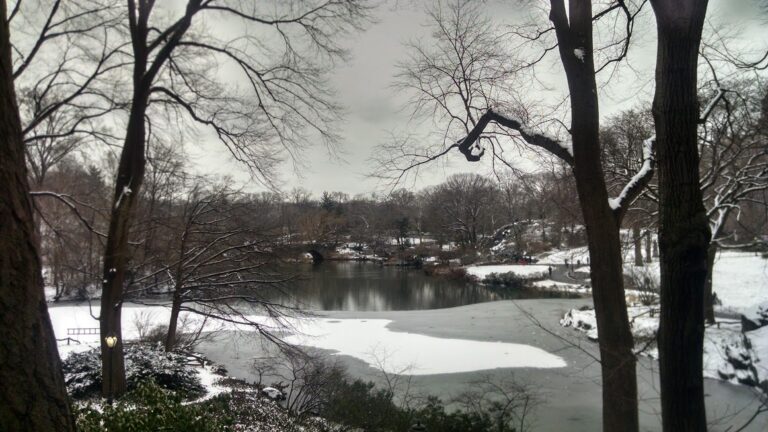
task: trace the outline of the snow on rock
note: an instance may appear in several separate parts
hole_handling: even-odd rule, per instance
[[[708,326],[705,331],[703,362],[703,373],[705,377],[729,381],[733,383],[753,386],[762,385],[768,378],[768,343],[768,326],[742,334],[739,320],[722,320],[715,326]],[[631,330],[635,340],[636,348],[643,350],[639,353],[653,358],[658,358],[658,349],[652,344],[647,343],[655,339],[658,328],[658,313],[647,306],[628,307]],[[588,308],[583,310],[573,309],[566,313],[560,321],[561,326],[575,328],[585,333],[590,340],[598,340],[598,334],[594,309]]]
[[[286,397],[284,393],[278,389],[277,389],[273,387],[266,387],[261,390],[262,393],[270,399],[275,400],[285,400]]]
[[[736,331],[714,338],[710,337],[710,326],[705,337],[705,376],[715,377],[735,383],[753,386],[759,386],[768,392],[768,327],[763,327],[759,329],[743,333]],[[708,353],[717,360],[707,362]],[[734,323],[733,328],[737,328],[738,324]],[[718,367],[713,371],[714,364]]]
[[[768,326],[768,302],[766,302],[744,310],[741,317],[742,327],[743,331],[749,331],[758,329],[762,327]]]
[[[471,266],[465,267],[467,274],[479,280],[483,280],[492,273],[501,274],[512,273],[521,278],[526,279],[537,279],[542,278],[548,274],[548,266],[538,265],[521,265],[510,264],[506,265],[497,265]]]
[[[571,327],[585,332],[588,338],[592,340],[597,340],[598,336],[594,311],[590,309],[586,310],[574,309],[569,310],[560,321],[561,326],[566,327]]]

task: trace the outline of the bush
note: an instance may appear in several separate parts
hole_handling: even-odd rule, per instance
[[[206,392],[201,384],[197,372],[191,367],[186,364],[186,357],[176,353],[166,353],[160,345],[131,344],[125,346],[125,359],[127,387],[129,391],[137,388],[138,384],[148,379],[152,379],[158,385],[163,388],[176,391],[188,398],[198,397]],[[96,396],[100,393],[102,383],[101,374],[101,358],[99,349],[95,349],[85,352],[72,354],[64,361],[62,366],[68,391],[71,397],[79,399]]]
[[[378,388],[371,382],[350,378],[344,370],[333,364],[326,364],[323,359],[315,357],[303,357],[292,361],[289,384],[286,389],[289,397],[285,404],[297,415],[314,412],[329,422],[346,426],[344,430],[359,429],[370,431],[407,431],[417,422],[425,426],[428,431],[455,432],[484,432],[488,431],[511,432],[515,430],[511,423],[525,425],[524,420],[513,417],[520,412],[519,402],[525,397],[527,410],[533,405],[531,394],[527,388],[520,387],[510,388],[506,381],[493,388],[483,387],[481,396],[467,394],[474,403],[462,405],[456,410],[449,411],[438,397],[431,397],[418,401],[405,399],[402,404],[396,403],[395,390],[390,381],[390,388]],[[513,402],[500,415],[496,403],[501,398]]]
[[[75,413],[78,430],[82,432],[98,432],[106,430],[113,432],[135,432],[167,430],[172,431],[207,432],[232,431],[233,420],[226,409],[211,409],[211,404],[221,403],[219,401],[203,404],[183,404],[181,394],[165,390],[151,380],[139,384],[122,399],[112,406],[104,406],[101,411],[88,406],[77,409]]]
[[[658,303],[659,297],[659,282],[656,275],[648,267],[633,267],[629,275],[632,287],[637,291],[637,299],[643,306],[650,306]]]
[[[426,267],[425,266],[424,271],[427,276],[438,276],[453,280],[468,280],[468,275],[466,269],[462,267],[453,267],[442,265]]]
[[[493,287],[503,287],[513,289],[522,289],[526,287],[526,280],[511,272],[507,273],[492,273],[486,276],[483,280],[483,284]]]

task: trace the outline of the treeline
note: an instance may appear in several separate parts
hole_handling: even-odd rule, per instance
[[[543,220],[556,227],[548,239],[553,245],[562,242],[559,233],[570,230],[578,223],[578,209],[571,182],[565,174],[550,173],[494,178],[468,173],[450,176],[441,184],[414,192],[402,188],[388,193],[351,196],[342,192],[325,192],[318,196],[299,188],[284,192],[246,193],[225,179],[193,174],[181,155],[168,147],[157,147],[150,154],[145,184],[141,190],[135,217],[130,230],[130,259],[128,267],[127,294],[135,294],[138,286],[142,292],[173,292],[173,283],[202,284],[209,269],[218,275],[229,266],[245,280],[250,279],[243,268],[243,262],[266,263],[279,259],[294,258],[292,245],[317,244],[332,248],[351,243],[366,246],[380,252],[414,245],[425,241],[439,246],[446,245],[461,249],[473,249],[488,245],[497,229],[518,221]],[[47,284],[55,289],[54,298],[82,298],[99,291],[102,260],[110,211],[108,166],[84,163],[82,158],[73,153],[52,166],[43,180],[32,182],[41,242],[41,252]],[[259,265],[259,272],[268,272],[268,266]],[[226,250],[228,260],[218,256]]]

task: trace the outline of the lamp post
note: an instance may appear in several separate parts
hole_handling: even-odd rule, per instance
[[[118,341],[118,337],[113,335],[105,337],[105,342],[108,348],[109,362],[109,366],[108,377],[109,383],[108,404],[111,405],[113,404],[113,381],[112,377],[113,349],[116,345]]]

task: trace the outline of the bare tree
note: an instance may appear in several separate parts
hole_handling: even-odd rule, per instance
[[[508,65],[495,52],[499,36],[489,33],[490,26],[468,2],[456,2],[445,15],[440,9],[434,12],[436,49],[429,51],[416,48],[414,58],[405,66],[404,83],[418,92],[417,107],[426,106],[438,119],[445,119],[447,141],[452,142],[440,150],[414,156],[414,151],[403,147],[406,165],[390,164],[387,169],[417,168],[457,148],[468,161],[479,161],[485,153],[484,144],[491,150],[494,161],[504,161],[501,137],[507,136],[532,148],[545,151],[572,167],[588,237],[594,300],[599,331],[603,385],[603,429],[609,431],[638,431],[637,390],[633,341],[629,328],[623,282],[619,227],[628,207],[638,196],[653,174],[652,138],[643,143],[644,164],[615,198],[610,198],[602,169],[596,73],[625,57],[635,16],[644,3],[628,4],[622,1],[614,2],[594,14],[591,1],[573,0],[566,5],[563,0],[551,0],[549,10],[550,27],[518,28],[508,32],[524,41],[547,40],[544,50],[530,59]],[[540,126],[529,122],[535,110],[515,100],[506,75],[497,75],[491,71],[517,71],[527,68],[556,48],[567,79],[570,109],[570,143],[540,131]],[[607,16],[617,16],[626,22],[627,30],[623,37],[608,46],[618,47],[618,51],[593,45],[593,24]],[[500,68],[492,66],[497,62],[510,67]]]
[[[536,408],[541,402],[541,398],[532,386],[520,382],[512,375],[500,377],[494,377],[490,375],[484,375],[467,383],[469,389],[454,398],[454,402],[458,404],[467,412],[474,413],[479,416],[488,415],[492,418],[498,430],[509,430],[523,432],[532,430],[532,417]]]
[[[45,302],[40,258],[38,252],[27,173],[21,124],[14,87],[10,36],[6,0],[0,0],[0,181],[4,185],[0,190],[0,300],[1,327],[4,338],[0,351],[0,382],[0,425],[5,430],[74,431],[75,427],[64,384],[55,338]]]
[[[459,245],[470,247],[476,247],[484,236],[491,234],[494,228],[494,204],[497,200],[498,190],[490,179],[476,174],[457,174],[450,177],[443,183],[437,186],[431,194],[430,199],[439,210],[436,216],[446,231],[450,232]]]
[[[365,18],[366,8],[360,1],[348,0],[342,1],[284,2],[268,5],[221,0],[188,0],[177,18],[168,24],[154,14],[156,2],[152,0],[128,0],[125,12],[133,62],[130,109],[115,183],[113,204],[103,266],[101,321],[102,351],[104,394],[112,389],[119,395],[126,390],[120,320],[127,263],[129,227],[144,177],[146,143],[152,124],[147,122],[149,112],[188,119],[213,130],[235,159],[246,164],[257,178],[268,180],[270,171],[279,158],[280,151],[294,151],[308,129],[327,143],[333,142],[335,135],[328,125],[337,117],[338,107],[331,102],[323,80],[324,64],[344,54],[334,38],[356,27]],[[259,32],[248,32],[234,39],[220,40],[213,36],[200,34],[193,24],[201,14],[259,28]],[[239,70],[250,88],[250,94],[245,97],[215,79],[210,59],[233,65]],[[104,340],[108,335],[118,336],[118,343],[114,349],[108,349]]]
[[[271,251],[275,241],[271,233],[276,223],[271,222],[263,209],[258,209],[258,203],[224,185],[206,188],[203,183],[212,183],[206,179],[198,179],[193,182],[185,200],[176,205],[177,209],[166,221],[170,235],[163,236],[172,247],[164,246],[165,253],[153,272],[135,280],[136,290],[171,296],[171,313],[165,345],[168,351],[176,348],[179,315],[183,312],[215,320],[253,327],[271,340],[278,340],[270,326],[247,319],[248,308],[254,309],[280,323],[286,315],[295,315],[299,312],[291,307],[276,304],[272,300],[293,277],[270,270],[277,260]],[[134,294],[130,288],[127,293]]]
[[[126,65],[118,27],[120,16],[119,0],[88,0],[73,2],[58,0],[42,0],[35,2],[17,1],[10,23],[16,34],[13,40],[13,48],[18,55],[14,63],[13,76],[18,89],[24,139],[27,149],[27,156],[36,186],[40,185],[51,168],[76,149],[88,143],[116,144],[117,140],[108,128],[101,126],[101,121],[120,107],[120,80],[117,74]]]
[[[706,95],[708,100],[714,101],[721,97],[723,102],[716,106],[706,107],[700,120],[699,135],[701,162],[701,189],[711,232],[711,243],[708,250],[707,273],[705,289],[705,319],[709,324],[715,323],[713,295],[712,273],[718,248],[731,247],[749,244],[752,239],[739,242],[728,230],[728,224],[733,215],[739,216],[742,207],[756,199],[760,193],[768,189],[768,151],[765,144],[766,136],[760,126],[762,110],[760,104],[765,91],[760,85],[753,82],[715,82],[720,85],[713,95]]]

